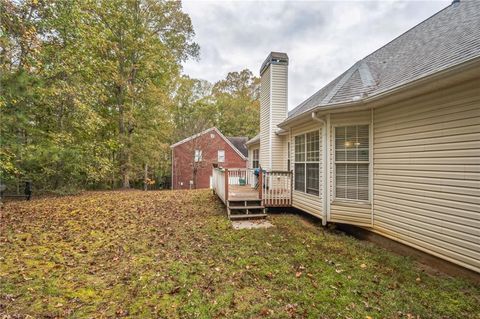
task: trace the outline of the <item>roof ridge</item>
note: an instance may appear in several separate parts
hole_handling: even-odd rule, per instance
[[[371,71],[367,63],[364,59],[362,59],[358,68],[359,73],[363,86],[368,89],[369,88],[376,85],[376,84]]]

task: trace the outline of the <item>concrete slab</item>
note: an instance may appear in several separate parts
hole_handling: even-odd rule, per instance
[[[232,227],[235,229],[256,229],[273,227],[274,225],[267,220],[263,219],[259,220],[244,220],[232,221]]]

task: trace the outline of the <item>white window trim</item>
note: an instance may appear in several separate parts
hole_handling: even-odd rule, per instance
[[[372,177],[373,140],[371,139],[372,135],[372,123],[368,121],[359,121],[361,122],[349,123],[336,123],[331,126],[331,144],[332,154],[331,161],[333,165],[332,172],[332,183],[331,187],[332,197],[332,202],[335,203],[358,204],[365,205],[371,205],[372,197],[372,185],[373,185],[371,181]],[[369,125],[369,161],[361,162],[355,162],[360,163],[369,164],[368,168],[369,170],[368,174],[369,178],[368,188],[369,196],[369,200],[359,200],[343,198],[337,198],[336,195],[336,150],[335,141],[336,137],[335,133],[336,127],[355,126],[360,125]]]
[[[317,199],[322,197],[322,191],[321,187],[322,177],[322,167],[321,162],[323,149],[322,140],[322,132],[318,129],[313,129],[315,130],[310,130],[293,135],[293,138],[290,144],[292,150],[293,156],[290,160],[290,164],[293,172],[294,181],[293,179],[293,191],[302,194],[313,197]],[[307,192],[307,182],[306,165],[305,166],[305,174],[304,179],[305,191],[297,190],[295,187],[296,173],[295,166],[298,162],[298,164],[315,164],[315,163],[319,165],[319,172],[318,195],[312,194]],[[307,155],[307,142],[306,135],[309,133],[315,132],[319,132],[319,161],[314,161],[308,162],[306,161]],[[295,137],[303,135],[305,138],[305,145],[304,143],[305,151],[305,161],[299,162],[296,161],[296,146]]]

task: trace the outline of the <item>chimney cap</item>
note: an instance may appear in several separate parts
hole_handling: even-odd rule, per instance
[[[452,3],[452,5],[460,3],[460,0],[453,0]]]
[[[260,69],[260,76],[265,71],[270,64],[281,64],[288,65],[288,63],[289,59],[287,54],[282,52],[271,52],[263,63]]]

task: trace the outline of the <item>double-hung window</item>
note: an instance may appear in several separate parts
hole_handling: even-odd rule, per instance
[[[353,126],[344,126],[335,128],[335,198],[341,199],[365,201],[369,200],[369,125],[355,125]]]
[[[255,149],[253,150],[252,159],[252,168],[258,168],[259,166],[259,149]]]
[[[295,136],[295,163],[294,167],[295,171],[295,181],[294,186],[296,191],[306,192],[307,194],[319,195],[319,189],[320,157],[320,140],[319,131],[308,132],[308,133]]]

